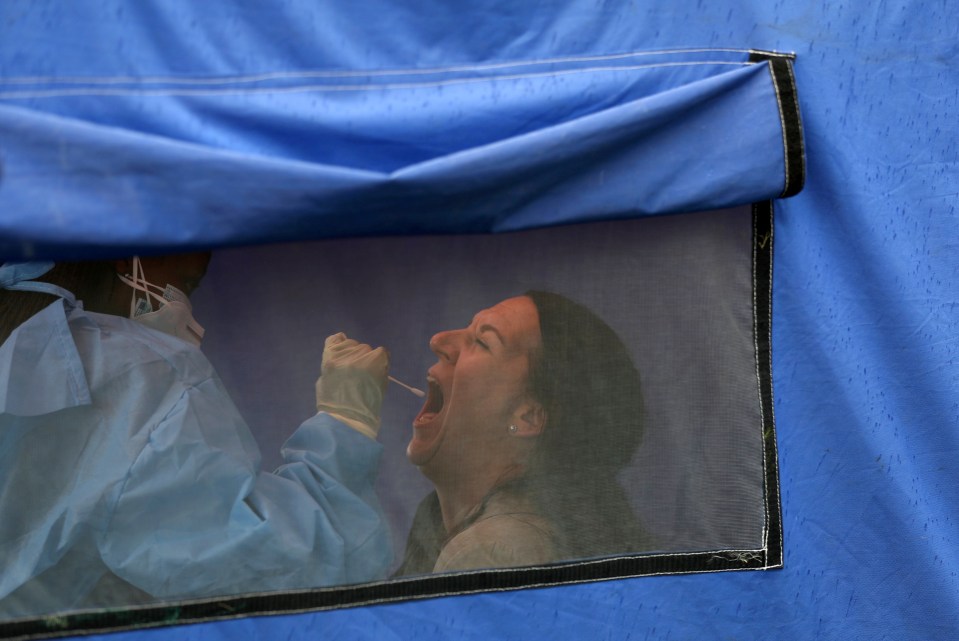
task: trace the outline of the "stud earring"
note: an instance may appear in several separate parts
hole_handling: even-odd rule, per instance
[[[518,431],[518,427],[514,424],[510,424],[508,427],[508,433],[511,435],[516,435]]]

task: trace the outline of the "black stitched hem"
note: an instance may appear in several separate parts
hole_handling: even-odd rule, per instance
[[[783,139],[785,150],[785,176],[783,190],[779,197],[786,198],[797,194],[803,189],[805,178],[805,151],[801,117],[793,67],[794,55],[762,51],[750,51],[749,61],[755,63],[768,62],[778,101],[783,130]]]
[[[490,570],[409,578],[359,586],[250,595],[228,598],[113,610],[104,610],[57,615],[0,624],[0,638],[21,640],[59,637],[225,620],[255,615],[282,615],[446,596],[581,583],[641,576],[768,569],[767,555],[764,550],[723,550],[706,552],[614,558],[552,566]]]
[[[774,414],[771,353],[773,249],[774,239],[774,210],[772,200],[753,205],[753,277],[754,299],[754,332],[762,425],[764,468],[764,497],[766,512],[764,547],[767,554],[768,567],[783,567],[783,540],[777,445]]]

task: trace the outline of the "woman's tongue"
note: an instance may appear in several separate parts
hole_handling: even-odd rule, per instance
[[[436,381],[431,378],[428,381],[428,392],[426,400],[423,407],[414,422],[420,424],[427,423],[442,411],[444,403],[444,396],[441,388]]]

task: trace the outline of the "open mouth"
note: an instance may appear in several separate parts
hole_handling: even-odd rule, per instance
[[[418,425],[428,423],[434,419],[442,410],[444,406],[445,400],[443,392],[439,384],[432,376],[428,376],[427,381],[428,385],[427,396],[422,409],[413,422]]]
[[[433,375],[427,374],[427,397],[421,410],[412,423],[412,436],[407,447],[407,457],[410,462],[419,467],[428,466],[441,446],[443,440],[447,396],[442,386]]]

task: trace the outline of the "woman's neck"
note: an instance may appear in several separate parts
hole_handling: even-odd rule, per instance
[[[434,481],[444,524],[447,533],[452,533],[465,521],[474,515],[484,501],[496,487],[521,476],[523,472],[522,466],[515,465],[505,469],[494,470],[483,473],[462,475],[457,479],[448,479],[444,482]]]

